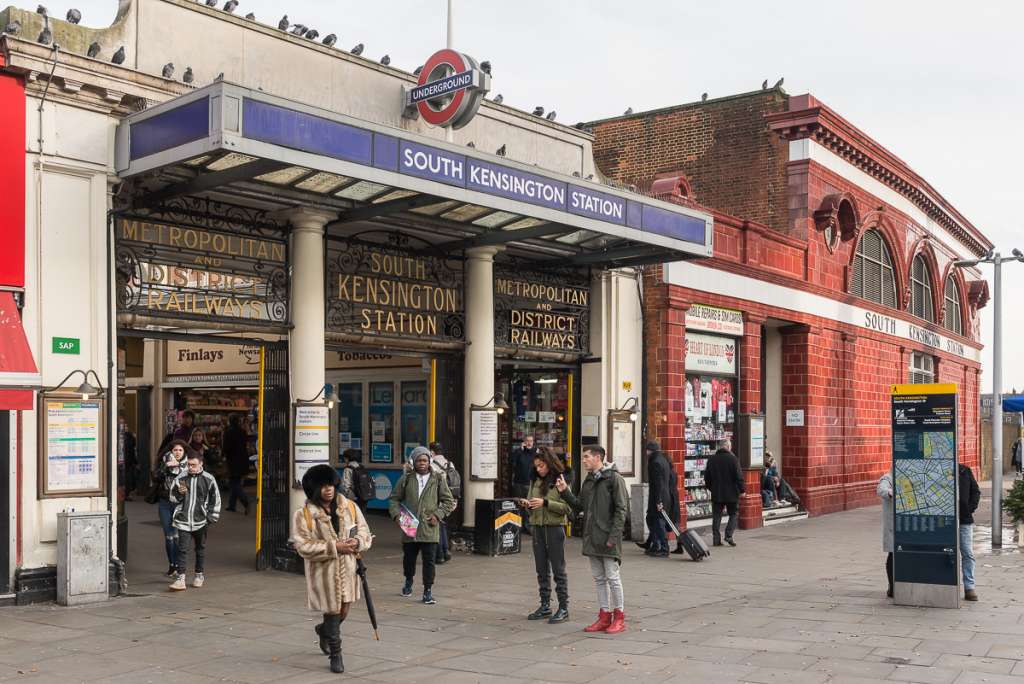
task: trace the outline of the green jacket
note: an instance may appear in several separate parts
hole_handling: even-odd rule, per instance
[[[589,473],[583,483],[579,495],[574,495],[570,488],[561,493],[565,501],[577,512],[583,514],[583,541],[582,554],[588,556],[609,557],[622,560],[622,538],[629,507],[628,491],[624,480],[612,464],[595,473]]]
[[[445,518],[456,508],[456,502],[444,476],[432,470],[421,497],[415,470],[406,470],[397,482],[389,499],[389,515],[394,520],[398,520],[399,508],[402,504],[420,520],[415,539],[403,535],[403,543],[411,541],[433,543],[438,543],[440,538],[440,528],[439,524],[429,522],[428,518],[433,514],[440,520]]]
[[[542,498],[546,501],[543,507],[529,511],[529,526],[564,526],[567,522],[567,517],[571,512],[571,508],[563,499],[553,484],[548,489],[546,495],[541,495],[541,482],[540,478],[534,478],[531,482],[527,499]]]

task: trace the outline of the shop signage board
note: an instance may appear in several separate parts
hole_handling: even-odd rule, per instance
[[[161,318],[257,324],[284,327],[288,322],[288,243],[274,235],[242,225],[224,229],[158,221],[145,217],[118,216],[115,220],[116,269],[118,311]]]
[[[370,244],[353,240],[331,240],[327,245],[326,290],[326,327],[328,331],[362,337],[399,338],[405,340],[412,338],[456,342],[464,339],[465,323],[462,268],[460,261],[415,254],[411,251],[382,244]]]
[[[82,400],[80,395],[57,393],[40,393],[40,421],[38,494],[40,498],[50,498],[78,496],[106,496],[106,436],[104,426],[104,398]]]
[[[960,598],[959,579],[960,575],[957,476],[957,388],[955,384],[916,384],[912,385],[893,385],[891,394],[894,509],[894,596],[896,604],[935,607],[958,608]]]
[[[480,103],[490,88],[490,77],[471,56],[449,49],[442,49],[432,55],[422,66],[416,87],[404,87],[406,116],[420,116],[431,125],[459,129],[469,123],[478,111]]]
[[[52,353],[57,354],[79,355],[81,347],[80,338],[52,337]]]
[[[721,308],[700,304],[694,304],[687,310],[685,326],[687,330],[695,330],[740,337],[744,335],[743,326],[743,317],[741,312],[736,310]]]
[[[554,272],[533,272],[502,266],[494,269],[495,343],[500,346],[558,352],[588,353],[589,345],[590,293],[587,273],[574,271]]]
[[[301,486],[302,476],[315,465],[330,463],[330,418],[328,406],[321,404],[293,404],[294,486]]]
[[[736,341],[730,338],[709,335],[698,333],[686,333],[686,349],[685,368],[687,372],[726,374],[734,375],[736,371]]]
[[[258,372],[260,351],[258,345],[246,344],[229,344],[168,340],[165,347],[165,376],[190,375],[237,374]]]
[[[472,408],[470,412],[471,420],[471,441],[470,445],[471,453],[471,464],[470,479],[479,481],[496,480],[498,476],[498,413],[495,409]]]

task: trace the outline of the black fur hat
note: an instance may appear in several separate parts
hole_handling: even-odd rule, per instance
[[[337,487],[340,483],[340,478],[337,472],[332,466],[325,464],[319,464],[309,469],[302,477],[302,486],[308,500],[314,502],[319,501],[320,495],[320,489],[325,485],[331,484]]]

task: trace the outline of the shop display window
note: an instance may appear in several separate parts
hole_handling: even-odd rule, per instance
[[[394,404],[395,382],[369,382],[369,415],[370,437],[369,462],[379,464],[384,463],[389,464],[395,462],[393,450],[394,438]]]
[[[708,458],[716,451],[716,441],[724,439],[732,439],[734,431],[737,388],[737,378],[688,374],[686,378],[685,395],[686,427],[685,431],[686,449],[684,475],[686,492],[685,501],[688,520],[710,517],[711,513],[710,491],[704,486],[704,473]]]
[[[418,446],[425,446],[427,442],[428,398],[428,382],[421,381],[401,381],[401,442],[404,460],[408,458],[414,448]]]
[[[363,388],[362,383],[340,383],[337,387],[339,414],[338,421],[339,443],[339,455],[349,448],[363,450]]]

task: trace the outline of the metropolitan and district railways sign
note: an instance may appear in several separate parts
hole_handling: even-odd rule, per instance
[[[353,241],[329,242],[326,267],[327,329],[334,332],[374,336],[451,341],[461,341],[464,335],[463,273],[460,262],[436,257],[420,256],[384,245],[369,245]]]
[[[118,296],[118,311],[129,313],[141,313],[158,317],[226,321],[244,321],[282,325],[288,322],[287,250],[285,241],[254,232],[217,230],[212,228],[178,225],[141,218],[118,217],[115,224]]]
[[[495,327],[496,343],[500,345],[549,351],[587,353],[589,346],[589,298],[590,292],[585,274],[575,273],[552,274],[495,268]]]

